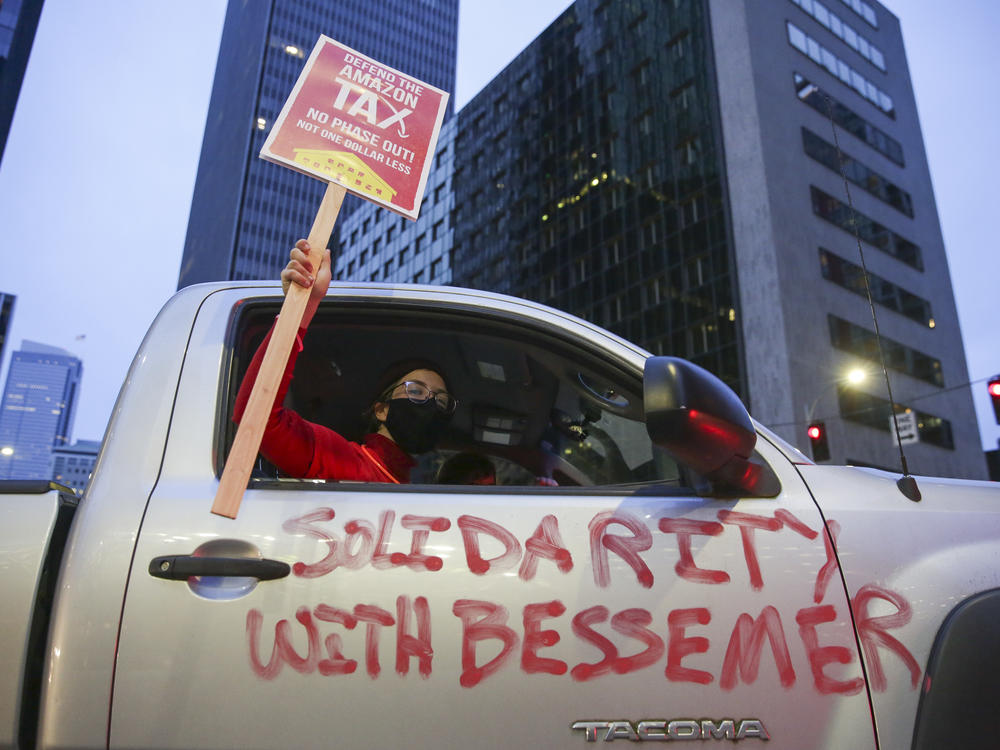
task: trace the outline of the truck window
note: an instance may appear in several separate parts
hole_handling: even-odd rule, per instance
[[[363,306],[333,298],[321,306],[305,338],[285,404],[306,419],[329,427],[349,439],[360,441],[366,430],[371,385],[387,364],[408,357],[425,357],[440,365],[459,404],[444,440],[435,451],[419,456],[410,487],[434,486],[441,465],[458,451],[486,456],[496,468],[496,484],[502,487],[543,488],[630,486],[645,484],[668,488],[684,485],[682,468],[649,441],[643,420],[641,372],[593,344],[570,339],[559,331],[538,329],[523,321],[470,317],[468,312],[416,306],[401,313],[399,306]],[[227,449],[236,433],[231,420],[233,402],[246,368],[274,320],[278,305],[254,304],[240,310],[231,327],[220,417],[220,445]],[[261,458],[254,472],[255,487],[278,481],[286,488],[289,480]],[[221,473],[225,452],[220,452],[217,464]]]

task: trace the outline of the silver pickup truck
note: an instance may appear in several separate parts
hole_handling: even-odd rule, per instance
[[[415,352],[441,363],[460,402],[443,445],[420,459],[411,485],[327,482],[286,477],[259,459],[235,521],[209,512],[234,429],[230,415],[241,376],[281,304],[274,284],[234,283],[188,287],[167,303],[141,345],[116,404],[90,485],[80,501],[45,483],[0,485],[0,748],[430,748],[583,748],[587,743],[689,741],[695,745],[788,748],[955,748],[996,746],[995,710],[1000,694],[1000,489],[991,484],[918,477],[919,503],[903,495],[893,474],[847,467],[819,466],[751,419],[735,395],[712,375],[682,360],[655,356],[580,319],[523,300],[445,287],[334,284],[308,331],[288,400],[302,416],[356,437],[366,392],[384,363]],[[496,468],[496,486],[435,484],[441,462],[461,450],[486,455]]]

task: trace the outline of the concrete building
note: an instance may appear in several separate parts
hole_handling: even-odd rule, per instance
[[[306,57],[321,34],[446,91],[454,91],[458,0],[342,0],[316,3],[312,0],[229,0],[177,288],[198,282],[231,279],[275,278],[287,260],[287,252],[296,239],[308,233],[324,191],[322,182],[257,158],[262,144],[301,70]],[[349,195],[340,214],[346,218],[362,201]]]
[[[456,116],[441,138],[422,217],[410,227],[386,212],[366,207],[342,222],[337,279],[447,282],[533,298],[587,318],[659,353],[687,357],[719,375],[739,392],[755,417],[810,453],[807,425],[821,422],[832,461],[899,469],[882,358],[898,412],[914,414],[919,442],[905,447],[911,472],[975,478],[986,477],[946,258],[899,23],[881,4],[864,0],[635,0],[629,3],[577,0]],[[877,339],[861,266],[867,266],[881,340]]]
[[[52,449],[67,444],[71,435],[78,391],[82,376],[82,361],[65,350],[26,340],[20,350],[13,352],[0,408],[0,479],[50,479]]]

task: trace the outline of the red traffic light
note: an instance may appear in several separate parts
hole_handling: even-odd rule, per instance
[[[990,396],[996,420],[999,425],[1000,423],[1000,376],[995,376],[988,381],[988,392]]]
[[[807,435],[810,440],[813,460],[817,462],[830,460],[831,455],[824,423],[820,421],[811,423],[807,427]]]

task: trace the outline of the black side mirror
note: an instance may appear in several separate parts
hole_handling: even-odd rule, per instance
[[[781,489],[778,480],[769,467],[750,461],[756,442],[756,432],[747,410],[734,392],[719,379],[704,369],[685,360],[672,357],[652,357],[646,360],[644,368],[644,402],[647,432],[654,443],[722,489],[763,497],[776,495]]]

